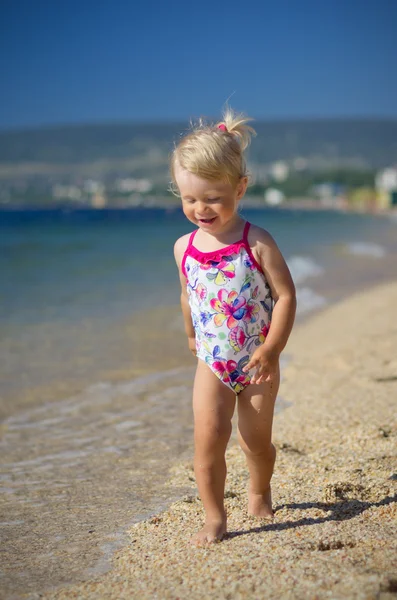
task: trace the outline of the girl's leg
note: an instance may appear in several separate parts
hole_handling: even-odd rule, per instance
[[[225,452],[232,430],[231,420],[234,412],[235,404],[235,393],[221,381],[211,370],[206,363],[199,359],[194,383],[193,398],[195,452],[194,459],[194,467],[199,493],[204,506],[206,519],[204,527],[192,538],[192,543],[200,545],[221,539],[226,531],[226,515],[224,507],[224,493],[226,474]]]
[[[273,518],[270,482],[276,457],[276,450],[271,441],[274,406],[278,390],[280,376],[278,371],[273,381],[265,383],[249,385],[238,395],[238,437],[240,445],[245,453],[250,474],[250,481],[248,495],[248,512],[252,515],[267,518]]]

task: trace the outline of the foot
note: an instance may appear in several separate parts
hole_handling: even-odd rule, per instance
[[[219,520],[207,520],[203,528],[192,537],[189,544],[196,546],[204,546],[221,541],[225,534],[227,530],[227,525],[226,518]]]
[[[249,492],[248,507],[248,514],[252,516],[273,520],[274,518],[274,512],[272,509],[271,486],[263,493],[257,493]]]

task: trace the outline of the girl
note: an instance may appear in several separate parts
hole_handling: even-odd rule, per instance
[[[244,221],[237,210],[247,188],[248,180],[244,152],[254,131],[246,122],[250,120],[227,109],[222,122],[216,125],[201,124],[183,138],[175,148],[171,157],[172,190],[181,198],[184,215],[198,228],[192,233],[181,237],[175,244],[174,251],[182,288],[181,302],[189,348],[198,359],[193,391],[194,433],[195,444],[194,467],[199,492],[205,511],[205,525],[193,538],[192,543],[202,545],[221,540],[227,530],[224,496],[226,473],[225,453],[232,429],[231,421],[237,398],[238,410],[238,440],[246,456],[250,477],[248,493],[248,513],[264,518],[273,518],[270,482],[277,452],[271,441],[273,411],[279,384],[279,355],[285,346],[293,324],[296,306],[295,289],[289,270],[274,240],[267,231]]]

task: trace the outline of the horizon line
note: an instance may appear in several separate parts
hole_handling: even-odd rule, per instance
[[[122,126],[139,125],[139,126],[184,124],[189,121],[199,119],[198,115],[197,117],[181,118],[154,118],[150,120],[146,119],[139,120],[133,119],[107,119],[91,121],[79,121],[53,122],[37,124],[13,125],[4,127],[0,126],[0,134],[19,133],[30,132],[40,130],[86,127],[111,126]],[[372,120],[381,121],[397,121],[397,115],[375,115],[334,115],[310,116],[306,115],[302,116],[286,116],[264,117],[252,118],[253,123],[285,123],[315,121],[368,121]],[[220,120],[210,116],[205,118],[211,121],[215,121]]]

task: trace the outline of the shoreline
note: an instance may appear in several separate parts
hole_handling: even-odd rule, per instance
[[[393,411],[397,377],[397,362],[392,353],[397,333],[390,325],[397,296],[397,281],[379,285],[374,292],[361,292],[320,310],[296,326],[284,352],[294,358],[286,368],[279,395],[292,400],[293,404],[275,416],[273,437],[278,453],[272,484],[276,519],[274,524],[257,523],[245,513],[245,489],[247,477],[244,459],[238,446],[230,444],[227,453],[229,472],[225,494],[229,520],[229,536],[225,541],[207,549],[190,549],[186,544],[186,531],[193,533],[204,515],[192,481],[192,465],[188,463],[173,465],[168,485],[172,487],[191,487],[192,493],[151,518],[136,524],[128,532],[131,544],[114,553],[111,570],[92,581],[44,592],[42,598],[58,600],[69,598],[138,598],[213,597],[225,598],[262,597],[315,598],[328,596],[332,589],[332,598],[389,598],[396,591],[397,555],[397,527],[392,517],[397,517],[395,457],[397,428]],[[371,337],[379,341],[372,349],[367,341]]]

